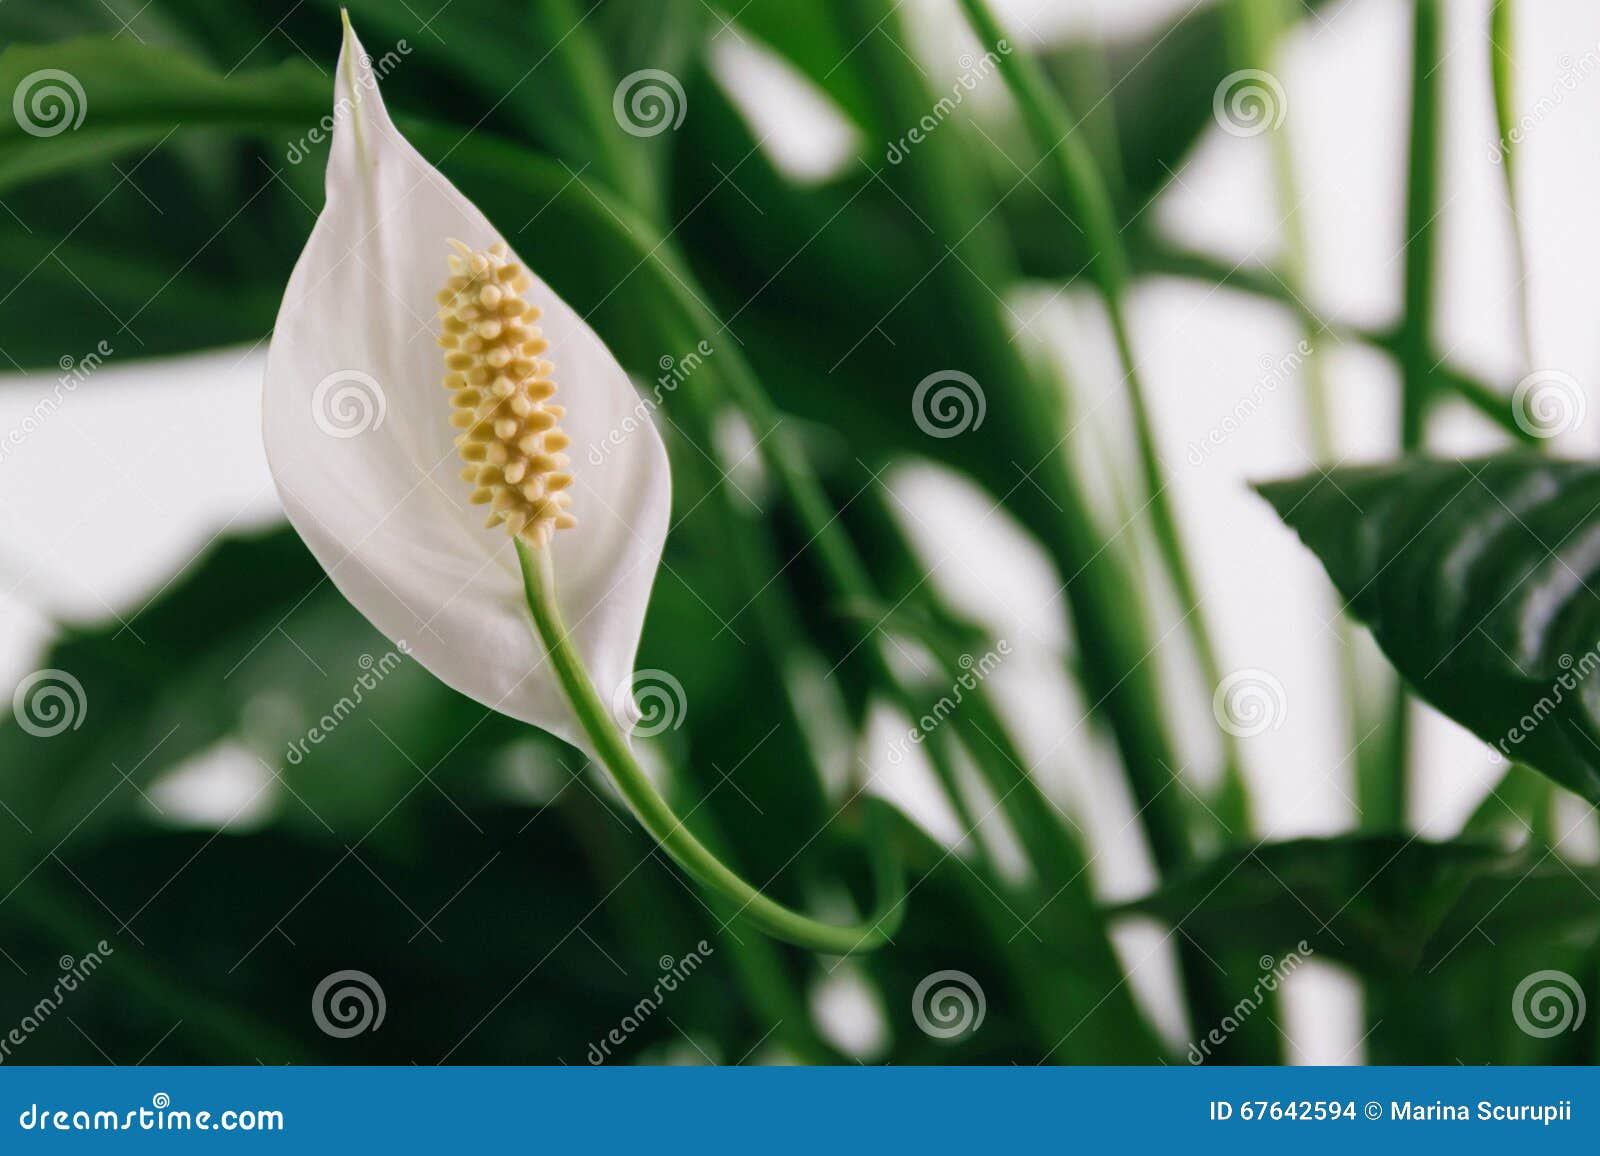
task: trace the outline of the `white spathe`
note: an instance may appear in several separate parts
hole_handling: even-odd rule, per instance
[[[289,519],[340,591],[366,618],[447,684],[484,705],[588,748],[531,626],[513,541],[503,528],[485,529],[483,507],[468,505],[471,484],[461,480],[438,334],[436,295],[448,276],[449,237],[480,251],[503,239],[481,213],[407,142],[387,115],[369,59],[347,22],[335,81],[334,128],[326,182],[326,203],[288,284],[269,349],[263,395],[263,429],[268,462]],[[670,476],[665,451],[624,371],[590,327],[535,274],[526,299],[537,307],[572,445],[572,509],[580,524],[555,534],[550,545],[562,614],[597,688],[628,726],[635,715],[628,683],[670,515]],[[626,429],[595,466],[583,449]]]

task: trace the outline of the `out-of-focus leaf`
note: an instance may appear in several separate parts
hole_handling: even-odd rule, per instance
[[[158,143],[179,127],[219,126],[237,130],[303,123],[308,125],[328,112],[327,85],[309,65],[290,63],[276,68],[224,78],[182,55],[142,46],[131,40],[84,40],[40,46],[15,44],[0,55],[0,87],[11,93],[22,89],[36,114],[28,123],[9,117],[0,120],[0,190],[94,160],[106,159]],[[78,87],[50,74],[24,82],[39,72],[68,74]]]
[[[1276,957],[1305,941],[1312,952],[1345,961],[1375,976],[1437,968],[1459,954],[1472,955],[1508,939],[1557,947],[1592,946],[1600,930],[1600,870],[1573,866],[1543,849],[1509,853],[1495,844],[1464,841],[1437,843],[1396,835],[1359,835],[1269,844],[1233,851],[1177,879],[1150,896],[1117,910],[1120,914],[1148,913],[1200,934]]]
[[[16,828],[0,846],[7,887],[71,837],[75,839],[117,822],[157,818],[142,790],[163,773],[227,739],[261,760],[261,804],[276,803],[285,821],[336,839],[359,840],[397,799],[417,789],[472,801],[495,750],[525,730],[449,691],[398,652],[345,603],[291,532],[279,529],[253,538],[224,540],[141,611],[103,627],[71,630],[38,664],[51,674],[34,691],[64,686],[77,698],[70,710],[78,726],[35,735],[8,716],[0,727],[0,795],[16,817]],[[40,717],[47,703],[40,699],[25,717]]]
[[[0,1005],[13,1022],[49,991],[59,955],[80,958],[102,937],[114,950],[16,1056],[25,1062],[133,1063],[156,1048],[149,1062],[524,1063],[588,1063],[587,1050],[651,993],[665,958],[683,959],[704,937],[712,947],[701,972],[682,982],[660,1015],[646,1018],[610,1056],[623,1062],[678,1036],[672,1018],[748,1048],[773,1025],[750,1023],[725,996],[724,941],[702,907],[664,877],[642,837],[627,839],[628,878],[588,879],[582,826],[569,821],[594,809],[586,794],[548,810],[477,808],[462,814],[426,790],[408,797],[399,812],[419,836],[403,844],[329,840],[278,830],[249,834],[122,832],[103,841],[67,848],[0,911],[0,939],[26,975],[8,965],[0,981]],[[326,977],[348,969],[367,973],[384,993],[382,1024],[344,1038],[322,1031],[313,1014],[313,994]],[[255,1055],[201,1021],[202,1002],[215,1015],[263,1026]],[[160,1002],[138,989],[129,1000],[132,967],[181,978],[181,989]],[[48,921],[27,914],[32,889],[47,881]],[[618,822],[602,812],[583,821]]]
[[[1091,112],[1114,125],[1118,156],[1106,168],[1121,172],[1121,183],[1113,182],[1119,223],[1126,227],[1139,220],[1146,206],[1184,167],[1189,152],[1213,124],[1213,95],[1234,68],[1227,26],[1230,16],[1224,3],[1186,8],[1174,21],[1131,39],[1111,41],[1103,50],[1073,42],[1044,54],[1042,63],[1082,116]],[[1019,137],[995,139],[1011,156],[990,159],[988,167],[1004,196],[1001,213],[1025,270],[1040,277],[1057,278],[1075,274],[1085,262],[1085,250],[1068,242],[1059,216],[1062,192],[1048,164],[1032,168],[1037,157]],[[1294,5],[1293,16],[1314,19],[1326,0]],[[1107,130],[1091,116],[1084,125],[1096,139],[1097,150]],[[995,151],[981,136],[972,146],[982,152]],[[1085,56],[1093,65],[1085,77]],[[1024,180],[1018,169],[1031,170]]]
[[[1355,616],[1370,626],[1379,645],[1419,694],[1493,746],[1504,757],[1529,764],[1592,802],[1600,801],[1600,679],[1590,677],[1600,666],[1600,599],[1592,585],[1600,574],[1600,468],[1521,455],[1465,462],[1411,460],[1383,467],[1348,469],[1260,487],[1262,493],[1323,563]]]
[[[780,0],[753,0],[749,2],[716,0],[715,6],[725,18],[751,34],[784,59],[838,104],[857,125],[875,135],[882,126],[882,112],[868,77],[863,75],[864,64],[857,51],[861,44],[840,19],[835,5],[818,2],[802,7]]]

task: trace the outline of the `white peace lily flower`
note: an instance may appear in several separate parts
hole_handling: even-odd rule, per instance
[[[411,654],[446,684],[488,706],[592,750],[531,626],[515,539],[548,563],[567,636],[604,698],[632,711],[631,696],[609,692],[628,683],[670,515],[670,471],[661,440],[649,422],[637,422],[637,395],[614,357],[579,315],[521,263],[481,212],[405,141],[386,112],[369,59],[347,22],[338,70],[325,206],[288,284],[269,350],[262,421],[268,461],[290,521],[345,597],[391,640],[406,640]],[[639,427],[595,465],[586,454],[562,454],[567,444],[599,444],[615,429]]]
[[[369,62],[346,18],[324,210],[290,279],[271,345],[264,389],[263,424],[268,460],[291,522],[344,595],[376,626],[446,683],[491,708],[539,726],[581,747],[604,766],[640,822],[690,874],[768,932],[813,949],[841,954],[883,946],[899,922],[904,882],[885,837],[871,841],[884,904],[870,922],[855,927],[821,923],[772,900],[729,868],[688,830],[635,761],[619,713],[631,712],[632,664],[670,515],[670,478],[664,447],[648,420],[595,463],[563,452],[574,441],[596,445],[636,423],[637,398],[621,367],[584,321],[522,264],[481,213],[411,147],[386,115]]]

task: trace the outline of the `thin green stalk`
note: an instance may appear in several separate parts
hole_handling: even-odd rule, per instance
[[[531,548],[519,538],[516,543],[528,606],[554,672],[582,728],[631,811],[674,861],[706,888],[734,905],[739,916],[770,934],[810,950],[842,955],[872,950],[889,943],[902,918],[905,898],[904,877],[887,831],[876,831],[871,843],[880,907],[872,918],[857,926],[824,924],[771,899],[732,870],[691,833],[644,773],[598,692],[569,637],[555,597],[555,577],[548,550]],[[886,811],[872,799],[874,816]]]
[[[1090,248],[1089,270],[1105,305],[1118,355],[1123,367],[1153,531],[1185,616],[1184,621],[1208,688],[1217,686],[1223,678],[1219,662],[1163,475],[1138,364],[1133,349],[1124,305],[1129,277],[1128,259],[1116,224],[1112,201],[1091,149],[1033,57],[1020,51],[999,52],[999,68],[1041,153],[1056,167],[1074,216],[1081,222]],[[981,43],[998,47],[1005,38],[986,0],[959,0]],[[1220,734],[1229,775],[1236,775],[1239,762],[1237,743],[1232,734]]]
[[[1346,742],[1353,753],[1357,807],[1364,824],[1369,810],[1380,810],[1388,770],[1381,750],[1362,740],[1375,729],[1370,719],[1354,631],[1348,618],[1341,613],[1334,623],[1335,654],[1345,711]],[[1309,299],[1308,244],[1301,214],[1291,136],[1284,130],[1268,133],[1277,205],[1285,240],[1282,277],[1296,302]],[[1321,347],[1326,327],[1312,321],[1306,308],[1298,308],[1295,312],[1307,347],[1312,350],[1303,363],[1306,430],[1316,462],[1326,468],[1338,458],[1332,435],[1332,415]],[[1285,24],[1282,0],[1236,0],[1227,10],[1241,66],[1274,69]]]
[[[1435,300],[1436,217],[1438,213],[1439,109],[1442,60],[1442,12],[1439,0],[1415,0],[1412,69],[1410,141],[1408,150],[1403,283],[1403,313],[1397,341],[1402,383],[1401,448],[1408,455],[1424,448],[1426,417],[1431,404],[1432,330]],[[1386,769],[1366,815],[1373,827],[1394,829],[1404,826],[1408,790],[1409,698],[1404,685],[1396,680],[1385,746]]]
[[[1401,342],[1399,329],[1369,329],[1353,326],[1315,312],[1303,299],[1290,291],[1279,276],[1223,261],[1204,253],[1176,247],[1145,235],[1133,250],[1137,270],[1142,274],[1189,278],[1230,288],[1279,303],[1297,314],[1310,331],[1330,333],[1341,340],[1357,340],[1398,361]],[[1434,394],[1454,394],[1520,443],[1537,446],[1542,441],[1516,424],[1509,395],[1459,369],[1440,363],[1432,368],[1431,381]]]
[[[1491,83],[1499,138],[1494,155],[1501,169],[1505,187],[1506,203],[1513,244],[1513,257],[1516,275],[1517,320],[1524,365],[1532,369],[1532,327],[1528,283],[1529,269],[1526,244],[1517,207],[1518,202],[1513,151],[1515,57],[1514,52],[1514,21],[1512,0],[1494,0],[1491,7],[1489,37]]]
[[[1431,401],[1429,386],[1435,294],[1436,217],[1438,213],[1439,107],[1442,60],[1442,12],[1438,0],[1414,0],[1414,19],[1410,132],[1405,203],[1405,236],[1403,280],[1403,312],[1399,335],[1399,353],[1403,382],[1401,438],[1403,451],[1412,452],[1423,446],[1425,417]]]

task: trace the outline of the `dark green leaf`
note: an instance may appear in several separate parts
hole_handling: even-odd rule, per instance
[[[1543,848],[1510,853],[1491,843],[1462,841],[1438,843],[1397,835],[1361,835],[1272,843],[1231,851],[1118,912],[1151,914],[1187,931],[1277,957],[1305,942],[1312,952],[1349,963],[1375,976],[1436,969],[1460,956],[1470,956],[1508,940],[1566,948],[1593,945],[1600,929],[1600,870],[1573,866]]]
[[[1413,460],[1383,467],[1340,470],[1259,488],[1323,563],[1356,618],[1367,624],[1391,661],[1420,695],[1490,744],[1502,757],[1531,765],[1592,802],[1600,802],[1600,680],[1589,677],[1600,667],[1600,576],[1600,467],[1520,455],[1469,462]]]

